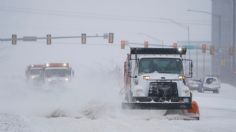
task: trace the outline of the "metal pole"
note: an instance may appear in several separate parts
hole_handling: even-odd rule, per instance
[[[205,54],[207,53],[203,53],[203,77],[205,77]]]
[[[196,79],[198,79],[198,48],[196,48]]]
[[[234,73],[236,70],[236,61],[235,63],[236,59],[235,50],[236,45],[235,40],[235,29],[236,31],[235,27],[236,22],[235,24],[236,21],[235,18],[236,20],[235,12],[236,14],[235,6],[236,2],[235,4],[235,0],[233,0],[233,48],[234,52],[233,57],[233,69],[232,69]]]
[[[219,37],[218,48],[221,52],[219,53],[220,55],[218,63],[219,61],[219,65],[217,65],[221,67],[219,69],[220,71],[219,72],[221,77],[221,71],[222,73],[221,69],[222,71],[221,66],[221,61],[223,57],[223,53],[222,52],[223,52],[221,48],[221,23],[222,19],[221,15],[217,15],[219,22]]]
[[[190,58],[190,32],[189,25],[187,25],[187,29],[188,37],[188,41],[189,53],[189,60]]]

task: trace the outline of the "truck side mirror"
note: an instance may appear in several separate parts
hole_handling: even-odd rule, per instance
[[[189,75],[184,75],[188,78],[192,78],[193,74],[193,64],[192,60],[188,59],[184,59],[182,60],[186,63],[183,63],[188,65],[185,65],[185,68],[186,72],[184,72],[188,74]]]

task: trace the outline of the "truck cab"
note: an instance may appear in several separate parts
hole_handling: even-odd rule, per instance
[[[46,65],[40,64],[33,64],[35,65],[31,65],[27,66],[25,73],[25,74],[27,81],[33,82],[36,83],[43,82],[44,78],[43,73],[45,66]]]
[[[72,78],[74,73],[72,69],[69,65],[69,63],[47,63],[45,68],[44,71],[44,77],[45,83],[52,85],[58,85],[63,84],[69,82]]]

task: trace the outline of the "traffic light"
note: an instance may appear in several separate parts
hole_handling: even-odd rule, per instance
[[[51,45],[52,41],[52,37],[51,34],[47,34],[46,36],[47,40],[47,45]]]
[[[148,44],[149,46],[148,42],[149,41],[144,41],[144,48],[148,48]]]
[[[87,34],[83,33],[81,35],[81,42],[82,44],[86,44],[86,35]]]
[[[202,53],[206,53],[207,47],[207,45],[206,44],[202,44]]]
[[[172,46],[172,48],[177,48],[177,43],[173,43]]]
[[[113,43],[114,39],[114,33],[109,33],[108,36],[108,43]]]
[[[229,55],[233,56],[235,51],[235,49],[233,48],[229,48]]]
[[[210,55],[214,56],[215,54],[215,48],[216,47],[212,46],[210,48]]]
[[[126,44],[125,40],[121,40],[121,49],[125,49],[125,42]]]
[[[17,43],[17,35],[16,34],[12,34],[12,45],[16,45]]]

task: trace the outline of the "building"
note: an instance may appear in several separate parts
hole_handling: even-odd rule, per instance
[[[235,39],[236,35],[235,33],[236,25],[236,21],[235,17],[236,12],[235,8],[236,4],[236,0],[212,0],[212,43],[214,51],[214,55],[212,57],[212,69],[213,73],[215,73],[219,75],[222,81],[230,83],[236,85],[236,63],[235,50],[236,44]]]

